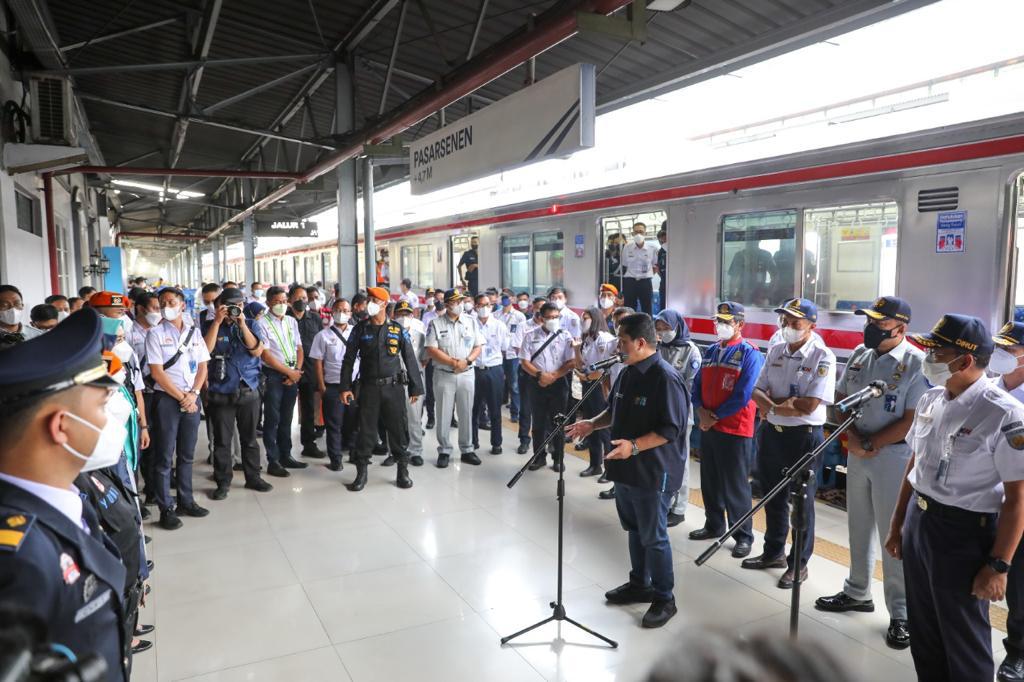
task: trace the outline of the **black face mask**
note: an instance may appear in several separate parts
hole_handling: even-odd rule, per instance
[[[307,305],[306,301],[299,299],[292,303],[291,308],[297,313],[305,312]]]
[[[884,342],[891,339],[895,336],[896,329],[884,330],[873,324],[869,323],[864,327],[864,343],[867,348],[872,349],[876,349]]]
[[[353,313],[353,316],[358,320],[363,320],[368,319],[369,316],[366,310],[361,310]]]

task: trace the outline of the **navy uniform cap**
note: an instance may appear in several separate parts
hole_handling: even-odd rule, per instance
[[[787,301],[781,306],[774,309],[774,312],[786,314],[802,319],[806,319],[812,322],[816,322],[818,313],[817,307],[812,301],[802,298],[795,298]]]
[[[992,337],[996,345],[1003,346],[1024,345],[1024,323],[1012,321],[1006,323],[1000,330],[998,334]]]
[[[414,310],[411,305],[408,301],[403,299],[396,303],[393,313],[396,315],[399,313],[414,313]]]
[[[924,334],[915,334],[910,337],[913,341],[926,348],[936,348],[951,347],[977,355],[990,355],[994,348],[994,342],[983,322],[978,318],[966,315],[954,314],[946,314],[936,323],[931,332]]]
[[[102,357],[102,326],[99,315],[91,308],[84,308],[71,315],[49,332],[0,352],[0,405],[15,405],[24,401],[78,386],[117,387],[118,383],[108,375],[106,365]]]
[[[719,303],[716,309],[715,318],[727,321],[732,321],[737,318],[741,319],[745,319],[745,310],[744,306],[736,302],[730,301],[724,301]]]
[[[893,319],[902,322],[909,323],[911,318],[911,308],[908,302],[898,297],[892,296],[885,296],[878,298],[869,308],[857,309],[854,313],[860,315],[865,315],[876,320],[887,318]]]
[[[463,294],[457,289],[450,289],[445,292],[444,299],[445,302],[448,303],[460,301],[464,298]]]

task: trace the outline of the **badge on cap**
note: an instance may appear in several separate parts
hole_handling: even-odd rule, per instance
[[[80,578],[81,574],[79,568],[74,560],[67,552],[60,554],[59,560],[62,577],[66,585],[73,585]]]

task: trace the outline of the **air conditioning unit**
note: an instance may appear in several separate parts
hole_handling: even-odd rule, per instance
[[[32,79],[30,85],[31,107],[32,142],[46,144],[71,145],[75,144],[72,108],[72,93],[69,81],[60,78],[38,77]]]

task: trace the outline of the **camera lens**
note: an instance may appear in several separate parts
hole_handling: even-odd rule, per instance
[[[227,312],[229,316],[233,317],[237,317],[241,316],[242,312],[241,308],[236,305],[229,305],[227,308]]]

